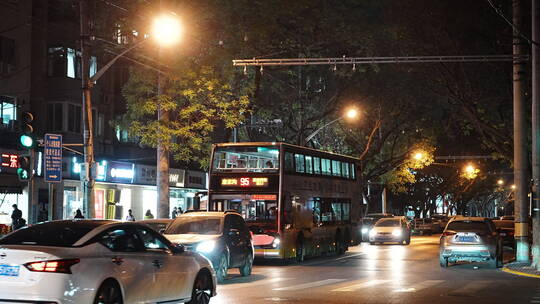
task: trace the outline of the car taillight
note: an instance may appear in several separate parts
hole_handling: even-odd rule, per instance
[[[454,232],[448,231],[446,231],[441,235],[446,236],[451,236],[457,234]]]
[[[42,261],[32,262],[24,264],[27,269],[34,272],[41,272],[62,273],[71,274],[71,270],[70,267],[80,262],[80,259],[63,259],[65,260],[60,260]]]

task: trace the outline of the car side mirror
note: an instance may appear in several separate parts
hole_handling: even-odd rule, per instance
[[[176,254],[180,254],[184,252],[185,252],[185,247],[183,245],[179,244],[173,244],[172,247],[173,253]]]
[[[164,233],[166,229],[164,228],[160,229],[159,228],[159,232],[160,234],[164,234]]]
[[[229,229],[228,234],[229,236],[233,236],[241,234],[240,233],[238,229]]]

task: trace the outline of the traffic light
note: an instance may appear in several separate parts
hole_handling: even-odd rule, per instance
[[[23,149],[31,149],[34,147],[35,141],[33,135],[34,127],[30,124],[33,122],[34,118],[33,114],[27,111],[26,111],[21,114],[21,129],[22,133],[20,136],[20,143]]]
[[[20,181],[29,181],[33,176],[33,161],[35,141],[33,133],[34,129],[32,125],[34,118],[33,114],[27,111],[21,113],[21,134],[19,138],[19,142],[22,149],[25,150],[18,158],[19,166],[17,170],[17,175]]]
[[[27,181],[31,179],[33,174],[32,169],[32,160],[31,155],[27,154],[23,154],[18,157],[19,166],[17,170],[17,175],[20,181]]]

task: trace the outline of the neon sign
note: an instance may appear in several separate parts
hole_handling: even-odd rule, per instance
[[[3,153],[2,152],[0,161],[1,161],[0,165],[1,167],[14,168],[18,168],[19,166],[18,159],[18,155],[14,154],[11,154]]]
[[[267,187],[269,183],[268,178],[266,177],[241,177],[239,178],[222,178],[221,181],[221,186],[228,187]]]

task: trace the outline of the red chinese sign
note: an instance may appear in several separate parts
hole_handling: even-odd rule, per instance
[[[12,154],[2,153],[1,156],[0,161],[1,161],[0,165],[1,167],[14,168],[18,168],[19,166],[18,159],[18,155],[14,154]]]
[[[267,177],[243,177],[239,178],[222,178],[221,181],[221,185],[223,186],[234,187],[267,187],[269,183],[269,181]]]

